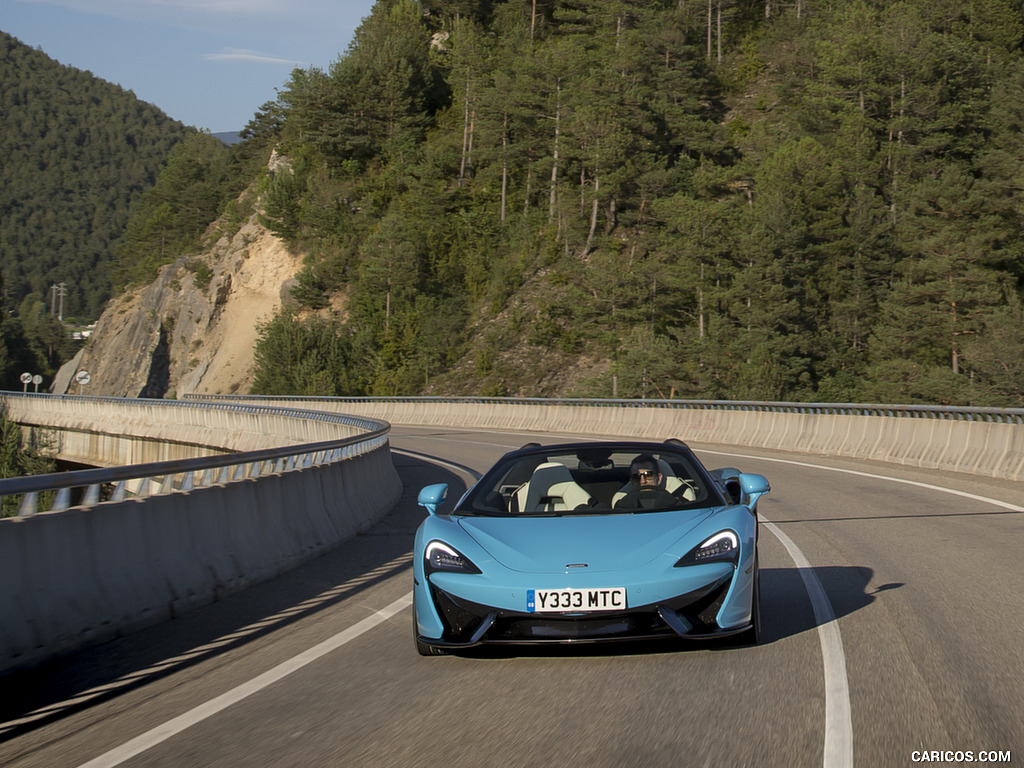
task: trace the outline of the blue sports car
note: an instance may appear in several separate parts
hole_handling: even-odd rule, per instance
[[[425,656],[484,643],[562,643],[676,637],[699,639],[736,635],[741,643],[757,644],[760,634],[757,499],[771,490],[765,477],[727,468],[708,472],[685,443],[670,439],[665,442],[606,441],[552,445],[529,444],[504,456],[447,511],[441,508],[448,490],[445,484],[426,486],[417,500],[429,513],[416,533],[414,553],[414,634],[417,650]]]

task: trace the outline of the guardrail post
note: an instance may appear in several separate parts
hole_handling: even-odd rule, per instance
[[[83,499],[83,506],[92,506],[100,502],[100,484],[92,484],[87,487],[87,489]]]
[[[18,517],[34,515],[37,512],[38,498],[38,492],[30,492],[25,493],[19,506]]]
[[[126,481],[119,481],[116,485],[111,498],[112,501],[122,501],[126,498],[127,490]]]
[[[66,509],[70,506],[71,498],[71,488],[62,488],[57,492],[55,500],[52,506],[52,510],[62,510]]]

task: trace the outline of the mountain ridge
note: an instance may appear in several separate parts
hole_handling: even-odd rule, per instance
[[[1024,196],[1017,182],[1024,169],[1024,31],[1019,0],[971,5],[865,0],[785,6],[735,3],[717,22],[701,2],[654,4],[601,0],[523,4],[389,1],[364,20],[350,49],[328,70],[298,70],[228,151],[218,140],[170,163],[129,228],[133,263],[152,269],[174,263],[178,282],[189,278],[231,294],[196,229],[244,169],[260,211],[255,220],[302,260],[276,312],[256,333],[252,387],[257,393],[325,395],[484,394],[1005,405],[1024,404]],[[233,195],[208,237],[228,236],[251,221],[251,203]],[[161,324],[162,305],[153,305],[146,345],[161,351],[187,317]],[[156,360],[160,392],[179,392]],[[267,166],[268,155],[289,158],[287,172]],[[165,253],[168,231],[182,250]]]

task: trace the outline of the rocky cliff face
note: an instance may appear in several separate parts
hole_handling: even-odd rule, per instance
[[[248,393],[254,373],[253,351],[257,336],[257,323],[272,317],[301,263],[301,257],[291,255],[282,242],[260,225],[254,215],[232,238],[222,237],[207,254],[187,256],[163,268],[154,282],[110,301],[89,341],[74,359],[61,368],[52,388],[53,393],[138,397],[173,397],[188,393]],[[89,382],[81,385],[76,379],[81,370],[89,373]]]

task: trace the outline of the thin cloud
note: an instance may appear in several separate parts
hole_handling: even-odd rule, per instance
[[[165,10],[241,14],[261,16],[267,14],[287,12],[288,8],[288,0],[17,0],[23,2],[40,5],[53,5],[90,13],[119,17],[139,18],[146,15],[147,11],[161,11]]]
[[[373,0],[250,0],[12,0],[20,5],[43,6],[62,8],[89,15],[188,31],[222,35],[233,31],[238,34],[264,34],[270,24],[281,37],[305,39],[314,47],[326,39],[349,39],[369,7],[373,6]],[[337,52],[344,49],[343,43]]]
[[[252,50],[229,48],[224,48],[221,52],[204,54],[202,58],[209,61],[238,61],[284,65],[292,67],[304,67],[309,66],[308,62],[299,61],[278,57]]]
[[[37,46],[62,63],[83,69],[131,91],[185,124],[226,132],[245,124],[294,68],[327,67],[343,55],[362,19],[368,16],[379,0],[0,0],[0,28],[30,45]]]

